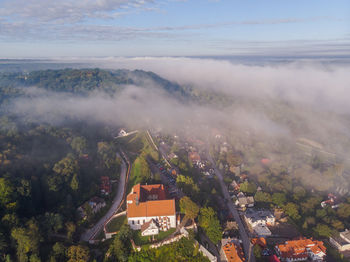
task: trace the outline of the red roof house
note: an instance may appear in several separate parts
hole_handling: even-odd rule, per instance
[[[102,176],[101,179],[101,183],[100,187],[101,189],[101,193],[105,195],[109,195],[111,192],[111,187],[110,178],[107,176]]]

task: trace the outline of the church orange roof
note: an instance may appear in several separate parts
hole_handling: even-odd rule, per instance
[[[153,217],[162,216],[175,215],[176,214],[175,205],[175,199],[166,199],[166,193],[163,185],[159,184],[155,185],[144,185],[137,184],[133,188],[131,192],[127,197],[127,217]]]

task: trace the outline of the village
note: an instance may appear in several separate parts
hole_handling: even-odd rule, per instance
[[[104,225],[102,240],[110,238],[118,232],[107,224],[128,224],[131,229],[136,232],[136,236],[131,240],[134,250],[141,250],[143,245],[149,245],[153,248],[175,242],[184,237],[195,235],[195,242],[202,253],[211,261],[326,261],[328,249],[337,250],[346,256],[350,251],[350,231],[344,228],[328,237],[321,234],[317,236],[308,234],[303,235],[295,222],[299,220],[301,216],[299,209],[292,202],[288,203],[285,195],[280,192],[272,193],[266,190],[263,183],[259,184],[258,180],[245,171],[244,162],[241,155],[230,155],[231,159],[227,161],[216,160],[217,167],[213,163],[205,143],[197,139],[180,139],[177,134],[172,137],[164,136],[160,132],[148,132],[148,137],[159,153],[160,159],[156,161],[149,159],[147,163],[156,183],[139,183],[132,186],[130,191],[125,192],[125,207]],[[220,223],[220,240],[215,243],[209,236],[197,217],[198,213],[191,217],[189,209],[190,204],[198,206],[209,206]],[[90,215],[97,213],[107,205],[101,197],[95,196],[77,209],[83,221]],[[313,206],[319,210],[336,210],[344,202],[344,197],[329,193]],[[233,151],[233,147],[223,140],[221,135],[217,134],[215,138],[218,142],[216,156],[226,155],[228,160],[228,155]],[[101,196],[108,196],[111,192],[111,180],[107,177],[101,176]],[[269,166],[271,160],[267,158],[262,158],[259,164],[265,168]],[[228,205],[233,206],[240,218],[241,222],[236,221]],[[220,188],[217,172],[224,173],[222,183],[226,189]],[[248,249],[244,242],[242,231],[247,235]],[[128,133],[123,130],[119,132],[119,137],[126,137]],[[227,190],[230,199],[226,199],[222,190]],[[306,192],[298,193],[305,196]],[[188,204],[183,200],[188,198]]]

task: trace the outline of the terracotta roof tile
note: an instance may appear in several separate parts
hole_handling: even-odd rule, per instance
[[[312,239],[301,238],[297,240],[286,241],[285,244],[281,244],[276,246],[280,251],[282,259],[283,258],[308,258],[307,249],[309,249],[315,254],[317,254],[321,252],[326,253],[326,249],[322,241],[316,241],[312,240]]]
[[[163,185],[159,184],[155,185],[141,185],[139,184],[134,186],[131,193],[127,197],[127,217],[148,217],[167,216],[176,214],[175,205],[175,199],[166,199],[166,193]],[[156,195],[159,200],[148,200],[147,202],[147,197]]]
[[[245,261],[244,253],[243,252],[241,247],[234,244],[235,243],[229,242],[231,243],[227,243],[223,248],[223,250],[227,259],[228,262],[241,262]]]

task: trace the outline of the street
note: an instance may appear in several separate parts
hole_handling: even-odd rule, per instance
[[[242,240],[243,247],[246,258],[248,262],[255,262],[255,256],[254,258],[253,248],[243,223],[236,208],[231,200],[227,187],[224,182],[223,180],[223,176],[221,172],[216,166],[215,162],[214,161],[210,155],[208,155],[208,158],[212,164],[216,175],[218,177],[222,191],[224,195],[225,201],[236,222],[237,222],[241,240]]]

